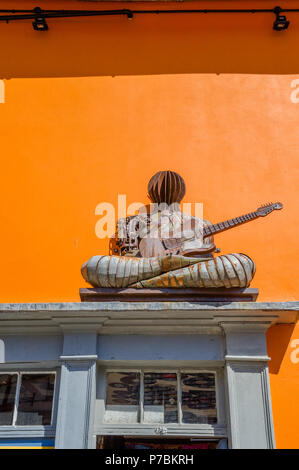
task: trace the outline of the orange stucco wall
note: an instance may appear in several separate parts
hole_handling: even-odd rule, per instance
[[[222,252],[245,252],[256,261],[257,271],[252,287],[260,288],[259,300],[272,301],[298,300],[297,278],[298,274],[297,205],[299,136],[298,132],[299,104],[291,99],[293,81],[299,79],[299,63],[296,48],[299,37],[299,15],[293,14],[291,28],[282,34],[272,31],[272,15],[224,17],[210,16],[145,16],[129,21],[124,18],[106,18],[49,21],[49,33],[34,32],[29,22],[0,24],[2,44],[0,51],[0,78],[4,79],[6,101],[0,105],[1,179],[1,251],[0,302],[78,301],[78,288],[84,286],[79,268],[92,254],[108,253],[108,239],[100,240],[95,233],[95,225],[99,218],[95,213],[96,205],[104,201],[117,205],[117,194],[126,194],[128,204],[136,201],[147,202],[146,184],[153,173],[161,169],[173,169],[183,176],[187,185],[186,202],[204,202],[204,217],[216,222],[256,209],[261,203],[278,200],[284,203],[284,210],[216,237]],[[268,332],[272,397],[277,447],[299,447],[298,419],[299,365],[291,361],[292,341],[299,337],[298,326],[276,326]],[[45,8],[116,8],[116,4],[40,1],[39,5]],[[249,7],[275,6],[269,1],[239,2],[213,2],[213,7]],[[0,1],[0,8],[32,8],[37,2],[16,2]],[[204,2],[173,4],[172,8],[203,7]],[[285,1],[283,6],[295,7],[296,2]],[[153,8],[141,3],[137,8]]]

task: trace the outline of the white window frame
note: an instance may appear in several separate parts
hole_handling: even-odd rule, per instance
[[[185,436],[206,438],[206,439],[218,437],[219,439],[227,437],[227,429],[225,408],[226,402],[225,398],[224,375],[224,371],[222,367],[212,367],[210,368],[197,366],[189,367],[177,367],[171,366],[167,368],[157,366],[147,367],[149,366],[125,368],[114,366],[116,367],[101,367],[98,369],[100,390],[100,398],[97,393],[95,420],[94,423],[94,439],[96,435],[122,435],[139,436],[141,437],[162,435],[169,437]],[[158,373],[177,373],[178,377],[178,423],[149,424],[143,422],[143,378],[145,372]],[[213,424],[204,424],[202,423],[190,424],[182,422],[181,395],[180,377],[181,373],[213,373],[215,377],[216,405],[217,415],[217,423]],[[119,423],[107,423],[104,421],[106,405],[105,401],[106,397],[107,375],[110,372],[137,372],[141,374],[139,410],[140,422],[127,424]]]
[[[8,425],[0,425],[0,429],[11,427],[20,428],[26,427],[27,428],[32,428],[44,426],[42,427],[46,428],[50,428],[53,426],[54,412],[54,407],[56,399],[56,395],[57,391],[56,388],[57,378],[57,374],[56,370],[44,371],[45,370],[39,371],[6,371],[2,370],[4,371],[0,371],[0,375],[17,375],[17,381],[15,397],[13,415],[12,424]],[[50,424],[46,425],[37,424],[19,425],[16,423],[17,419],[18,409],[19,404],[20,392],[22,380],[22,375],[43,375],[43,374],[47,375],[48,374],[54,375],[54,390],[53,394],[51,416],[51,420]]]

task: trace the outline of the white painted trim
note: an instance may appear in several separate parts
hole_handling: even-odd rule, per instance
[[[1,426],[0,431],[0,439],[13,438],[41,437],[55,437],[55,429],[53,426],[49,428],[46,426],[35,426],[34,428],[30,426]]]
[[[271,302],[226,302],[228,303],[219,302],[221,305],[216,302],[206,302],[202,303],[188,302],[123,302],[118,301],[114,302],[69,302],[47,303],[0,303],[0,311],[10,313],[14,312],[23,313],[27,312],[36,313],[43,313],[43,317],[45,318],[44,312],[52,312],[59,317],[68,312],[82,317],[83,312],[91,312],[96,313],[117,311],[121,312],[130,311],[147,311],[149,303],[151,311],[175,310],[204,311],[210,310],[217,311],[259,311],[263,312],[270,311],[299,311],[299,301]]]
[[[108,424],[94,427],[93,434],[98,435],[119,435],[142,436],[144,437],[149,436],[157,436],[155,429],[159,426],[164,426],[167,430],[167,436],[205,437],[207,438],[212,437],[227,437],[227,430],[225,426],[214,426],[206,427],[182,425],[172,426],[166,424],[160,425],[139,425],[137,428],[136,424],[131,426],[117,425],[112,426]]]
[[[262,387],[263,399],[265,404],[263,408],[265,417],[265,430],[267,437],[268,444],[268,448],[275,449],[275,438],[273,420],[272,413],[272,409],[270,389],[269,378],[268,365],[263,370],[261,375]]]
[[[62,356],[64,355],[60,356],[60,361],[64,362],[81,361],[95,361],[99,358],[98,357],[97,355],[82,355],[66,356]]]
[[[226,361],[235,361],[254,362],[267,362],[271,360],[271,358],[267,356],[253,356],[255,355],[249,356],[240,356],[226,355],[225,358]]]
[[[177,398],[178,416],[178,424],[182,425],[183,424],[183,420],[182,401],[182,392],[181,375],[182,371],[180,368],[177,372]]]
[[[92,418],[94,414],[95,394],[96,360],[87,360],[81,355],[82,360],[72,359],[62,362],[61,381],[61,385],[59,395],[59,404],[57,420],[57,428],[55,440],[55,448],[92,448]],[[81,408],[81,414],[74,413],[74,409],[69,408],[69,397],[75,398],[75,406]],[[74,378],[76,383],[77,372],[80,374],[80,383],[83,386],[77,387],[74,391]]]
[[[266,362],[258,363],[253,361],[243,362],[235,361],[237,362],[228,362],[226,367],[227,375],[228,398],[229,402],[228,410],[229,414],[229,429],[230,447],[235,449],[244,448],[253,448],[251,443],[255,442],[255,448],[260,448],[261,441],[266,448],[271,449],[275,448],[274,436],[268,375],[268,366]],[[238,373],[246,373],[248,376],[250,372],[259,378],[260,386],[257,386],[254,395],[242,396],[244,384],[239,391],[236,379]],[[250,409],[258,405],[262,408],[264,431],[259,423],[251,423],[247,419],[245,426],[242,420],[242,410],[244,410],[244,399],[246,398],[248,413],[250,413]],[[255,439],[256,434],[263,438],[263,441]],[[243,404],[243,409],[240,408],[240,400]],[[243,444],[241,445],[241,435]],[[239,376],[238,382],[241,380]]]
[[[18,371],[17,376],[17,381],[16,392],[15,396],[14,409],[12,425],[16,427],[16,423],[18,411],[19,402],[21,385],[21,375]],[[51,422],[52,424],[52,419]]]

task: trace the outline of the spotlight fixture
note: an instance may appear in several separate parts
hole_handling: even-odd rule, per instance
[[[192,14],[251,14],[255,13],[276,15],[273,25],[273,29],[277,31],[287,30],[289,26],[290,22],[285,15],[287,13],[299,13],[299,8],[282,8],[277,6],[273,8],[252,9],[165,9],[152,10],[148,9],[144,10],[127,9],[99,10],[95,9],[91,10],[44,10],[39,7],[29,10],[19,10],[15,9],[9,10],[0,10],[0,22],[4,21],[7,22],[23,20],[33,20],[33,29],[39,31],[47,31],[49,28],[46,20],[55,18],[59,19],[80,18],[110,16],[127,16],[131,21],[135,15],[146,15]]]
[[[37,31],[48,31],[48,24],[47,24],[45,19],[43,16],[39,16],[40,12],[41,14],[41,9],[38,7],[37,6],[34,10],[34,11],[36,14],[36,16],[33,22],[32,23],[33,29]]]
[[[275,7],[274,10],[273,10],[276,15],[276,18],[273,24],[273,29],[277,31],[280,31],[288,29],[290,23],[286,18],[286,16],[282,15],[281,16],[281,11],[280,7]]]

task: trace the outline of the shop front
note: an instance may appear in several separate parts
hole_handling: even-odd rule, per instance
[[[296,317],[297,303],[233,302],[229,303],[143,302],[32,304],[1,304],[0,376],[1,384],[0,438],[2,447],[10,447],[128,449],[178,449],[275,448],[268,374],[268,357],[265,336],[267,329],[277,323],[292,324]]]

